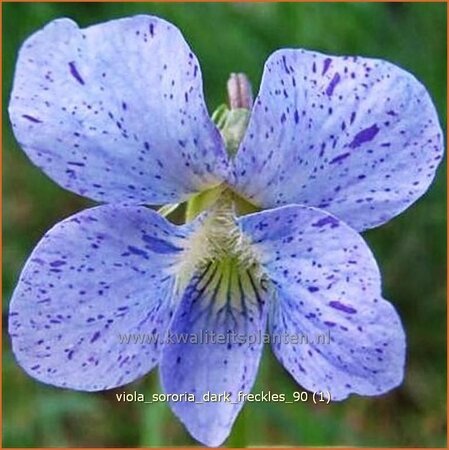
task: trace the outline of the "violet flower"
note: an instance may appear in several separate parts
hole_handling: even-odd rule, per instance
[[[118,341],[120,333],[195,335],[210,329],[218,334],[241,333],[246,336],[264,333],[267,325],[272,336],[331,332],[329,345],[299,345],[277,340],[273,353],[301,386],[311,391],[329,391],[334,402],[351,394],[380,395],[399,385],[404,377],[405,339],[401,322],[393,306],[382,298],[380,276],[375,260],[359,232],[386,223],[416,201],[429,187],[443,153],[442,134],[435,109],[425,88],[412,75],[385,61],[354,57],[332,57],[311,51],[284,49],[273,53],[266,63],[260,91],[250,112],[250,93],[243,77],[231,77],[231,110],[220,110],[214,117],[220,129],[210,119],[204,102],[200,65],[178,30],[166,21],[148,15],[117,20],[80,30],[70,19],[56,20],[29,38],[20,50],[9,110],[15,136],[31,160],[62,187],[105,204],[80,212],[55,225],[36,246],[25,266],[11,301],[9,328],[16,360],[32,377],[55,386],[88,391],[110,389],[130,383],[159,365],[165,393],[194,393],[198,401],[205,392],[231,392],[234,402],[171,402],[171,407],[194,438],[210,446],[220,445],[228,435],[243,403],[237,399],[238,392],[249,392],[255,379],[264,342],[165,342],[161,339],[132,345]],[[177,226],[144,205],[178,204],[187,201],[188,223]]]

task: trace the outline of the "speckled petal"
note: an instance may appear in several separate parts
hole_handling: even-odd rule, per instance
[[[381,60],[353,57],[333,57],[303,50],[280,50],[271,55],[266,64],[259,94],[256,100],[247,132],[236,157],[236,185],[243,195],[256,204],[268,208],[295,203],[322,208],[342,219],[359,231],[381,225],[403,211],[424,193],[433,179],[443,151],[443,136],[435,109],[425,88],[410,74],[396,66]]]
[[[228,261],[209,263],[194,275],[184,293],[182,300],[171,325],[170,334],[172,340],[164,346],[161,363],[161,373],[163,389],[167,393],[175,394],[190,393],[195,396],[195,401],[177,401],[170,404],[172,409],[195,439],[209,446],[219,446],[226,438],[245,400],[238,396],[238,392],[249,393],[255,379],[263,345],[261,334],[265,331],[268,291],[252,269],[243,269]],[[213,397],[229,392],[229,398]],[[209,397],[203,397],[209,392]]]
[[[165,21],[151,16],[137,16],[116,20],[82,29],[69,19],[60,19],[52,22],[29,38],[20,50],[9,108],[12,125],[16,138],[32,161],[60,185],[72,191],[98,201],[157,204],[178,202],[199,191],[217,184],[227,173],[226,154],[219,133],[209,118],[203,97],[201,72],[197,60],[177,28]]]
[[[112,388],[126,384],[145,374],[158,363],[160,344],[157,340],[166,330],[171,312],[174,288],[174,262],[186,240],[184,236],[187,228],[174,226],[153,211],[143,207],[125,207],[108,205],[86,210],[62,221],[49,231],[38,244],[24,267],[10,304],[9,329],[14,353],[20,365],[32,376],[43,382],[73,389],[92,391]]]
[[[275,355],[300,385],[309,390],[330,393],[332,400],[342,400],[352,393],[363,395],[380,395],[399,385],[403,378],[405,354],[405,337],[400,320],[393,306],[382,298],[379,272],[375,260],[362,238],[342,221],[317,209],[298,206],[288,206],[241,218],[242,231],[251,238],[253,245],[268,276],[276,287],[276,297],[269,317],[271,338]]]

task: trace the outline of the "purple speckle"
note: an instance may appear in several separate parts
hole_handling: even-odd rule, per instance
[[[334,228],[339,226],[339,223],[337,219],[331,216],[327,216],[312,224],[313,227],[322,227],[326,225],[331,225],[331,228]]]
[[[101,334],[98,330],[97,332],[95,332],[90,341],[92,343],[99,339],[99,338]]]
[[[51,267],[59,267],[66,264],[66,262],[61,260],[54,260],[56,261],[52,261],[50,264]]]
[[[295,110],[294,116],[294,120],[297,125],[299,122],[299,114],[298,110]]]
[[[331,58],[326,58],[324,61],[323,66],[322,75],[325,75],[329,68],[331,64],[332,60]]]
[[[336,73],[329,84],[326,90],[326,94],[331,97],[336,86],[340,81],[340,77],[339,73]]]
[[[140,256],[146,259],[149,259],[148,253],[145,251],[136,247],[132,246],[128,246],[128,251],[133,254]]]
[[[352,125],[355,119],[356,113],[354,112],[352,112],[350,118],[350,124]]]
[[[334,164],[340,162],[348,157],[350,154],[348,151],[347,153],[341,154],[332,159],[329,163],[330,164]]]
[[[83,79],[79,73],[76,67],[74,62],[73,61],[69,63],[70,72],[73,77],[82,85],[86,84],[85,83]]]
[[[163,254],[167,254],[181,251],[182,249],[173,245],[169,242],[149,235],[143,235],[142,238],[146,243],[146,248],[156,253]]]
[[[358,311],[352,307],[348,305],[346,305],[338,301],[331,301],[330,303],[329,301],[329,306],[340,311],[350,314],[354,314]]]
[[[285,55],[283,55],[282,58],[282,60],[285,72],[288,74],[290,74],[290,72],[287,64]]]
[[[22,115],[22,117],[34,123],[42,123],[42,121],[30,115],[26,114]]]
[[[349,145],[350,148],[356,148],[363,144],[364,143],[371,141],[378,133],[380,129],[379,128],[376,124],[372,125],[372,126],[365,129],[356,134],[353,140]]]

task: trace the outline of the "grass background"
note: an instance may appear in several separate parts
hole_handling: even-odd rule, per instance
[[[196,445],[165,404],[117,403],[114,393],[82,393],[53,388],[34,381],[18,367],[11,353],[5,326],[9,299],[25,259],[45,231],[59,220],[90,205],[88,201],[61,189],[29,163],[12,136],[6,110],[18,48],[25,38],[52,19],[64,16],[73,18],[82,26],[137,13],[156,14],[176,24],[183,32],[202,64],[207,101],[211,111],[225,100],[225,82],[230,72],[240,71],[248,73],[256,93],[265,60],[273,50],[283,47],[302,47],[330,53],[363,55],[387,59],[411,71],[427,86],[436,104],[442,123],[446,123],[446,4],[401,4],[367,3],[315,4],[273,3],[255,4],[71,3],[5,3],[3,7],[3,99],[4,117],[3,140],[3,288],[4,310],[3,385],[3,446],[10,447]],[[245,406],[228,441],[227,446],[266,445],[420,446],[446,447],[446,324],[445,303],[446,207],[445,170],[442,166],[431,189],[417,204],[389,224],[364,234],[377,258],[382,271],[385,296],[393,301],[400,313],[408,336],[407,376],[401,388],[379,398],[354,397],[342,403],[316,407],[311,401],[304,404],[254,403]],[[267,346],[254,390],[290,394],[299,388],[275,360]],[[149,394],[159,390],[157,370],[125,389]]]

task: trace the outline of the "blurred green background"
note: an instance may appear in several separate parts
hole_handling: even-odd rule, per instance
[[[73,18],[82,26],[137,13],[155,14],[165,18],[180,27],[202,64],[206,95],[210,111],[225,100],[225,83],[230,72],[239,71],[248,73],[256,93],[265,60],[273,50],[283,47],[302,47],[330,53],[363,55],[387,59],[414,73],[428,88],[436,104],[442,124],[446,123],[446,4],[324,3],[205,4],[121,3],[3,3],[3,105],[4,117],[3,140],[3,279],[4,318],[3,379],[3,447],[110,446],[196,445],[165,404],[118,403],[113,392],[92,394],[68,391],[43,385],[28,377],[17,365],[11,353],[6,328],[8,301],[25,259],[45,231],[59,220],[88,206],[89,202],[58,187],[27,160],[12,136],[6,110],[18,48],[25,38],[51,20],[64,16]],[[393,301],[400,313],[408,336],[408,358],[405,383],[400,388],[379,398],[354,397],[342,403],[319,407],[310,402],[303,404],[258,403],[246,404],[226,445],[231,446],[264,445],[302,445],[446,447],[446,267],[446,211],[445,168],[440,168],[432,188],[417,204],[389,224],[365,234],[377,258],[382,271],[385,296]],[[268,390],[289,395],[299,388],[277,362],[267,346],[254,391]],[[148,393],[160,390],[156,371],[125,389]]]

